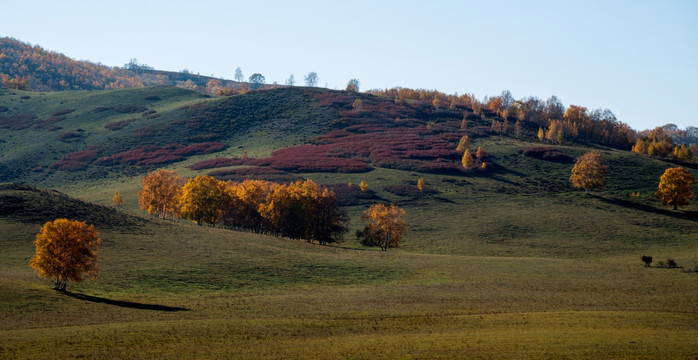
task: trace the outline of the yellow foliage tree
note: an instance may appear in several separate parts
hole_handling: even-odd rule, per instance
[[[584,188],[586,195],[590,194],[592,188],[597,188],[601,189],[605,188],[606,182],[606,175],[608,172],[608,167],[604,165],[601,156],[598,152],[592,151],[580,156],[577,160],[571,172],[570,180],[576,188]]]
[[[462,166],[466,169],[471,169],[474,165],[474,160],[469,150],[465,150],[465,151],[462,158]]]
[[[673,205],[675,211],[678,206],[687,206],[694,194],[692,187],[695,181],[694,177],[686,170],[681,167],[668,168],[661,177],[657,192],[655,194],[662,203],[664,205]]]
[[[467,134],[463,136],[462,136],[457,146],[456,150],[460,153],[464,153],[469,148],[470,144],[470,139],[468,135]]]
[[[45,223],[38,233],[34,242],[37,251],[28,264],[41,276],[54,279],[54,290],[66,291],[66,281],[83,281],[83,272],[93,279],[97,277],[99,270],[97,263],[97,247],[102,243],[93,225],[88,225],[84,222],[65,219],[58,219]]]
[[[389,248],[400,247],[402,238],[408,229],[407,223],[405,218],[406,214],[404,210],[394,204],[388,206],[381,204],[375,204],[362,213],[362,219],[370,221],[359,234],[362,245],[369,246],[379,246],[383,252]]]
[[[166,217],[173,219],[179,217],[180,213],[179,202],[179,196],[184,180],[177,175],[174,171],[161,169],[163,170],[154,171],[145,176],[142,180],[142,190],[138,192],[138,202],[141,209],[148,211],[149,214],[165,218]]]
[[[424,179],[420,177],[418,180],[417,185],[417,187],[421,192],[424,188],[425,184]]]
[[[231,203],[231,198],[229,190],[226,184],[208,175],[204,175],[189,179],[182,189],[179,198],[182,217],[193,221],[200,225],[214,225],[220,221],[224,210]]]
[[[243,228],[252,230],[256,232],[262,231],[264,221],[259,211],[260,204],[263,204],[275,184],[262,180],[248,180],[238,184],[231,183],[227,184],[231,197],[231,204],[223,212],[223,222],[226,227],[233,228]]]
[[[114,195],[112,200],[115,207],[119,207],[123,206],[124,202],[118,191],[114,193]]]
[[[361,191],[365,191],[368,190],[368,186],[366,182],[363,180],[358,184],[360,185],[358,185]]]
[[[539,127],[539,129],[537,135],[538,139],[541,141],[543,141],[545,138],[545,132],[542,127]]]

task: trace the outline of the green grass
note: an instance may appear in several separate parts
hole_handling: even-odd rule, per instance
[[[58,193],[0,184],[0,209],[7,209],[11,196],[25,199],[23,207],[0,214],[0,358],[376,358],[695,358],[698,329],[698,274],[675,269],[644,268],[639,256],[652,255],[656,262],[672,258],[686,270],[698,266],[698,206],[694,203],[677,211],[658,203],[653,194],[663,171],[672,164],[622,151],[597,147],[609,166],[608,188],[587,196],[571,187],[568,179],[572,165],[527,158],[519,151],[541,143],[496,136],[475,138],[473,145],[483,147],[497,171],[459,176],[427,174],[380,168],[361,174],[308,173],[303,176],[325,184],[366,181],[379,198],[397,203],[407,210],[409,229],[401,248],[385,252],[359,247],[352,233],[363,226],[360,215],[369,205],[347,207],[350,231],[342,244],[327,246],[191,224],[150,219],[136,206],[142,173],[124,168],[82,172],[20,175],[18,180],[59,190],[68,196],[105,206],[86,204]],[[42,117],[68,106],[77,110],[67,116],[66,125],[84,127],[93,141],[106,141],[104,124],[131,116],[122,114],[86,121],[98,103],[140,102],[149,94],[162,94],[156,104],[141,104],[162,114],[149,124],[163,127],[183,114],[182,106],[204,101],[212,117],[225,117],[226,108],[244,112],[270,100],[263,97],[206,98],[180,89],[162,88],[108,92],[39,94],[5,91],[0,102],[16,111],[42,108]],[[99,280],[68,284],[69,295],[52,291],[50,280],[38,278],[27,264],[34,251],[32,242],[43,221],[55,215],[90,218],[103,238],[99,261],[102,271]],[[295,93],[270,98],[294,109],[291,113],[260,112],[238,118],[249,131],[231,136],[226,152],[199,156],[167,166],[185,177],[199,174],[185,167],[200,160],[218,156],[239,156],[245,147],[251,156],[265,156],[275,149],[306,140],[329,115],[321,109],[306,109],[307,99]],[[24,133],[2,132],[2,166],[12,166],[33,156],[45,164],[61,154],[16,146],[39,133],[29,130]],[[415,185],[420,176],[435,193],[399,196],[385,190],[387,185]],[[591,148],[578,144],[555,146],[575,158]],[[124,210],[116,211],[110,205],[115,190],[125,199]],[[51,143],[53,151],[67,151],[78,145]],[[293,132],[296,137],[278,138],[285,132]],[[184,135],[173,132],[163,142]],[[640,198],[627,197],[630,192],[640,192]],[[222,106],[222,101],[239,102]]]

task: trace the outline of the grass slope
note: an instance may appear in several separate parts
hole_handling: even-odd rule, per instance
[[[586,196],[568,184],[571,165],[523,156],[522,149],[541,144],[532,140],[532,127],[523,138],[485,134],[474,136],[472,147],[483,147],[492,171],[463,174],[437,174],[371,165],[373,170],[363,173],[293,173],[324,184],[368,183],[374,200],[395,202],[406,209],[410,228],[402,249],[384,252],[360,248],[350,235],[344,243],[331,247],[189,224],[139,219],[136,198],[143,169],[130,166],[101,167],[92,165],[78,172],[47,171],[48,165],[65,154],[98,144],[103,155],[142,145],[186,144],[204,139],[227,142],[228,148],[220,153],[197,155],[166,166],[187,177],[207,172],[187,168],[198,160],[240,156],[244,147],[252,157],[267,157],[273,150],[304,143],[339,126],[366,125],[347,113],[353,100],[325,90],[283,89],[213,99],[175,88],[145,88],[110,92],[38,94],[1,90],[0,105],[10,109],[2,114],[35,113],[40,120],[66,109],[75,109],[56,125],[86,133],[78,142],[56,141],[55,133],[45,129],[0,130],[2,178],[44,185],[80,199],[23,185],[0,184],[0,332],[0,358],[90,357],[101,358],[601,358],[697,357],[693,340],[698,334],[698,276],[676,269],[644,268],[639,256],[650,255],[657,261],[672,258],[686,270],[698,265],[698,208],[695,203],[676,212],[658,203],[653,194],[663,171],[672,164],[619,150],[596,147],[610,167],[608,189]],[[43,221],[53,216],[81,216],[96,223],[104,244],[100,252],[101,275],[98,280],[68,285],[68,295],[51,291],[49,280],[37,278],[27,264],[34,251],[32,242]],[[438,130],[460,120],[447,111],[436,114],[417,108],[396,110],[416,118],[408,121],[417,129],[429,122],[434,130],[419,133],[424,137],[439,136]],[[371,199],[348,205],[351,233],[362,226],[359,216]],[[568,142],[555,148],[574,158],[593,148]],[[112,109],[124,105],[142,106],[159,114],[119,113]],[[93,204],[109,205],[115,190],[126,200],[124,212]],[[107,130],[103,125],[139,117],[120,130]],[[390,110],[390,103],[366,97],[364,104]],[[424,177],[429,191],[416,191],[417,178]],[[146,126],[153,132],[135,138],[134,131]],[[389,111],[381,121],[399,127]],[[23,169],[35,164],[43,168],[34,172]],[[34,138],[47,141],[42,146],[31,143]],[[484,126],[487,121],[474,119],[474,126]]]

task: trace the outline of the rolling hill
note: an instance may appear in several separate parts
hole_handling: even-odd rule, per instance
[[[0,358],[90,357],[99,358],[594,358],[695,357],[698,288],[695,268],[698,264],[698,205],[694,203],[675,212],[654,197],[661,173],[677,164],[597,142],[571,138],[540,142],[537,123],[525,120],[516,128],[495,112],[463,104],[303,87],[275,88],[222,97],[170,86],[91,91],[32,92],[0,87],[0,262]],[[136,205],[142,176],[163,167],[187,177],[208,173],[220,179],[262,178],[281,182],[306,178],[334,189],[348,215],[350,232],[343,243],[330,246],[151,218]],[[55,217],[69,217],[94,223],[104,241],[99,257],[102,270],[99,280],[68,284],[67,294],[52,292],[47,280],[37,278],[27,264],[34,251],[32,241],[42,223]],[[383,252],[362,248],[351,235],[363,226],[359,213],[375,202],[394,202],[406,210],[410,229],[401,248]],[[587,196],[568,181],[573,159],[591,150],[600,152],[610,171],[605,188]],[[467,134],[471,149],[483,148],[478,169],[463,170],[457,144]],[[642,254],[676,261],[682,268],[643,267]],[[110,207],[115,190],[125,199],[124,210]],[[347,184],[364,180],[370,187],[364,193]],[[416,188],[418,178],[425,179],[425,191]],[[695,178],[698,171],[685,164]]]

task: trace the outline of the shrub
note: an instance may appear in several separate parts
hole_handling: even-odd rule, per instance
[[[553,147],[545,147],[536,146],[527,148],[522,151],[524,156],[532,157],[538,159],[549,161],[564,163],[570,163],[574,162],[574,158],[568,155],[561,152]]]
[[[133,118],[135,119],[130,119],[119,121],[112,122],[104,126],[106,129],[111,130],[113,131],[122,129],[131,123],[137,120],[137,119]]]
[[[646,267],[650,267],[651,262],[652,264],[653,258],[651,256],[647,256],[643,255],[641,258],[641,259],[645,264]]]
[[[81,133],[77,132],[64,132],[66,133],[59,134],[57,138],[59,139],[57,140],[64,142],[68,142],[82,138],[83,136]]]
[[[75,111],[74,109],[61,109],[63,110],[59,110],[51,114],[53,116],[60,116],[65,115],[71,113]]]

